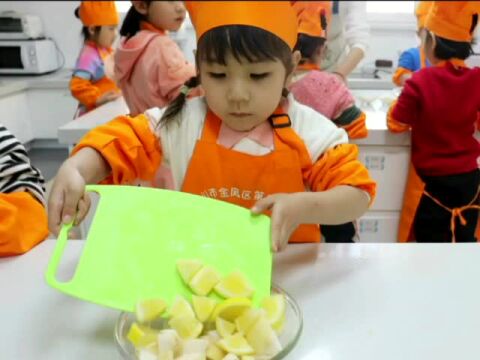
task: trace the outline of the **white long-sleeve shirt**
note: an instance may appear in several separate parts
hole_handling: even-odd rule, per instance
[[[370,35],[370,27],[367,21],[366,1],[338,1],[338,14],[333,14],[327,30],[327,37],[326,48],[324,52],[324,58],[322,61],[322,69],[331,70],[345,57],[352,48],[359,48],[364,52],[368,51]]]

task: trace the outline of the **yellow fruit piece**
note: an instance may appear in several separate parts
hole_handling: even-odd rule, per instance
[[[171,328],[177,331],[178,335],[183,339],[195,339],[201,334],[203,327],[202,323],[197,320],[194,315],[181,315],[176,317],[171,318],[168,323]]]
[[[263,309],[253,308],[249,308],[243,312],[240,316],[235,319],[235,323],[237,328],[239,332],[243,334],[247,334],[250,329],[254,324],[260,317],[260,316],[265,315],[265,310]]]
[[[145,347],[155,342],[157,338],[157,334],[153,330],[149,331],[143,328],[138,324],[135,321],[131,326],[127,335],[127,339],[133,344],[135,348]]]
[[[254,350],[247,341],[241,334],[237,333],[236,334],[227,336],[226,338],[222,339],[218,342],[219,347],[228,352],[238,355],[249,355],[254,353]]]
[[[252,306],[251,300],[246,298],[232,298],[225,300],[216,306],[214,310],[212,315],[212,319],[215,320],[219,316],[229,321],[234,322],[236,318],[240,316],[246,310]]]
[[[166,310],[167,304],[161,299],[149,299],[138,302],[136,305],[136,318],[139,322],[143,323],[151,321],[157,318]]]
[[[280,294],[274,294],[262,300],[261,306],[266,312],[267,318],[274,329],[278,331],[282,329],[285,321],[286,307],[286,301],[284,296]]]
[[[276,333],[272,328],[266,316],[260,316],[260,317],[251,328],[247,334],[246,338],[248,342],[254,350],[256,356],[263,356],[261,355],[273,356],[279,352],[282,348],[279,340]]]
[[[249,298],[253,296],[254,290],[250,284],[247,279],[240,271],[235,271],[230,274],[221,280],[213,289],[220,295],[225,298],[231,298],[240,297]]]
[[[176,265],[179,273],[183,281],[187,284],[188,284],[195,274],[202,268],[203,264],[200,260],[194,259],[182,259],[177,261]]]
[[[253,356],[247,355],[243,355],[245,356],[241,356],[241,360],[255,360],[255,357]]]
[[[239,357],[237,355],[229,353],[230,354],[228,354],[221,360],[239,360]]]
[[[221,360],[224,358],[225,354],[225,352],[217,346],[214,344],[210,344],[207,349],[206,355],[207,359],[212,360]]]
[[[214,309],[217,304],[216,300],[204,296],[200,296],[192,295],[192,303],[197,319],[202,322],[206,322],[210,317]]]
[[[224,338],[232,334],[235,330],[235,324],[220,317],[217,317],[215,321],[216,326],[216,330],[221,337]]]
[[[175,317],[187,315],[191,316],[195,316],[195,314],[190,304],[187,300],[181,296],[177,296],[171,306],[169,313],[171,318]]]
[[[193,277],[190,281],[189,285],[192,291],[197,295],[204,296],[209,294],[214,287],[220,280],[220,276],[216,270],[209,266],[205,266],[199,270]]]

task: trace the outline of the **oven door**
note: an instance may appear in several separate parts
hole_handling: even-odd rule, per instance
[[[24,62],[24,58],[23,54],[24,50],[22,46],[16,42],[0,42],[0,73],[24,73],[28,65]]]

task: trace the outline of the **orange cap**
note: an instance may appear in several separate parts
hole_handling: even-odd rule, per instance
[[[119,16],[114,1],[82,1],[79,10],[79,16],[84,26],[92,26],[115,25],[119,25]]]
[[[298,33],[300,33],[315,37],[326,38],[326,27],[330,20],[331,14],[331,1],[291,1],[293,7],[296,12],[298,20]],[[322,24],[321,17],[323,13],[327,24]]]
[[[470,29],[472,28],[473,15],[480,13],[480,3],[475,1],[435,1],[426,20],[425,27],[436,35],[449,40],[463,42],[469,42],[472,40],[474,29]]]
[[[416,8],[415,13],[415,14],[417,18],[417,24],[418,28],[422,28],[426,26],[425,25],[426,19],[434,1],[420,1]]]
[[[196,32],[197,40],[205,33],[214,28],[230,25],[246,25],[260,28],[274,34],[284,41],[292,50],[295,45],[297,38],[297,21],[295,13],[288,1],[198,1],[186,1],[186,6],[191,18],[191,20]]]

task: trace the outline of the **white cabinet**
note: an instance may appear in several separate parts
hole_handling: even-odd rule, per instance
[[[77,106],[77,101],[71,96],[69,88],[47,88],[43,89],[28,89],[28,101],[33,134],[36,139],[57,139],[57,129],[61,126],[71,121],[75,113]]]
[[[370,210],[375,211],[400,211],[402,207],[403,197],[407,176],[410,158],[410,148],[406,146],[359,146],[359,159],[367,168],[371,176],[377,183],[377,193],[376,198]]]
[[[396,211],[394,212],[380,211],[382,212],[369,211],[357,221],[357,232],[359,236],[358,242],[365,243],[383,243],[388,242],[392,243],[397,241],[398,223],[399,225],[400,212]]]
[[[31,141],[34,137],[30,123],[29,116],[29,110],[27,104],[26,91],[20,91],[0,98],[0,123],[4,125],[7,129],[23,143]]]

